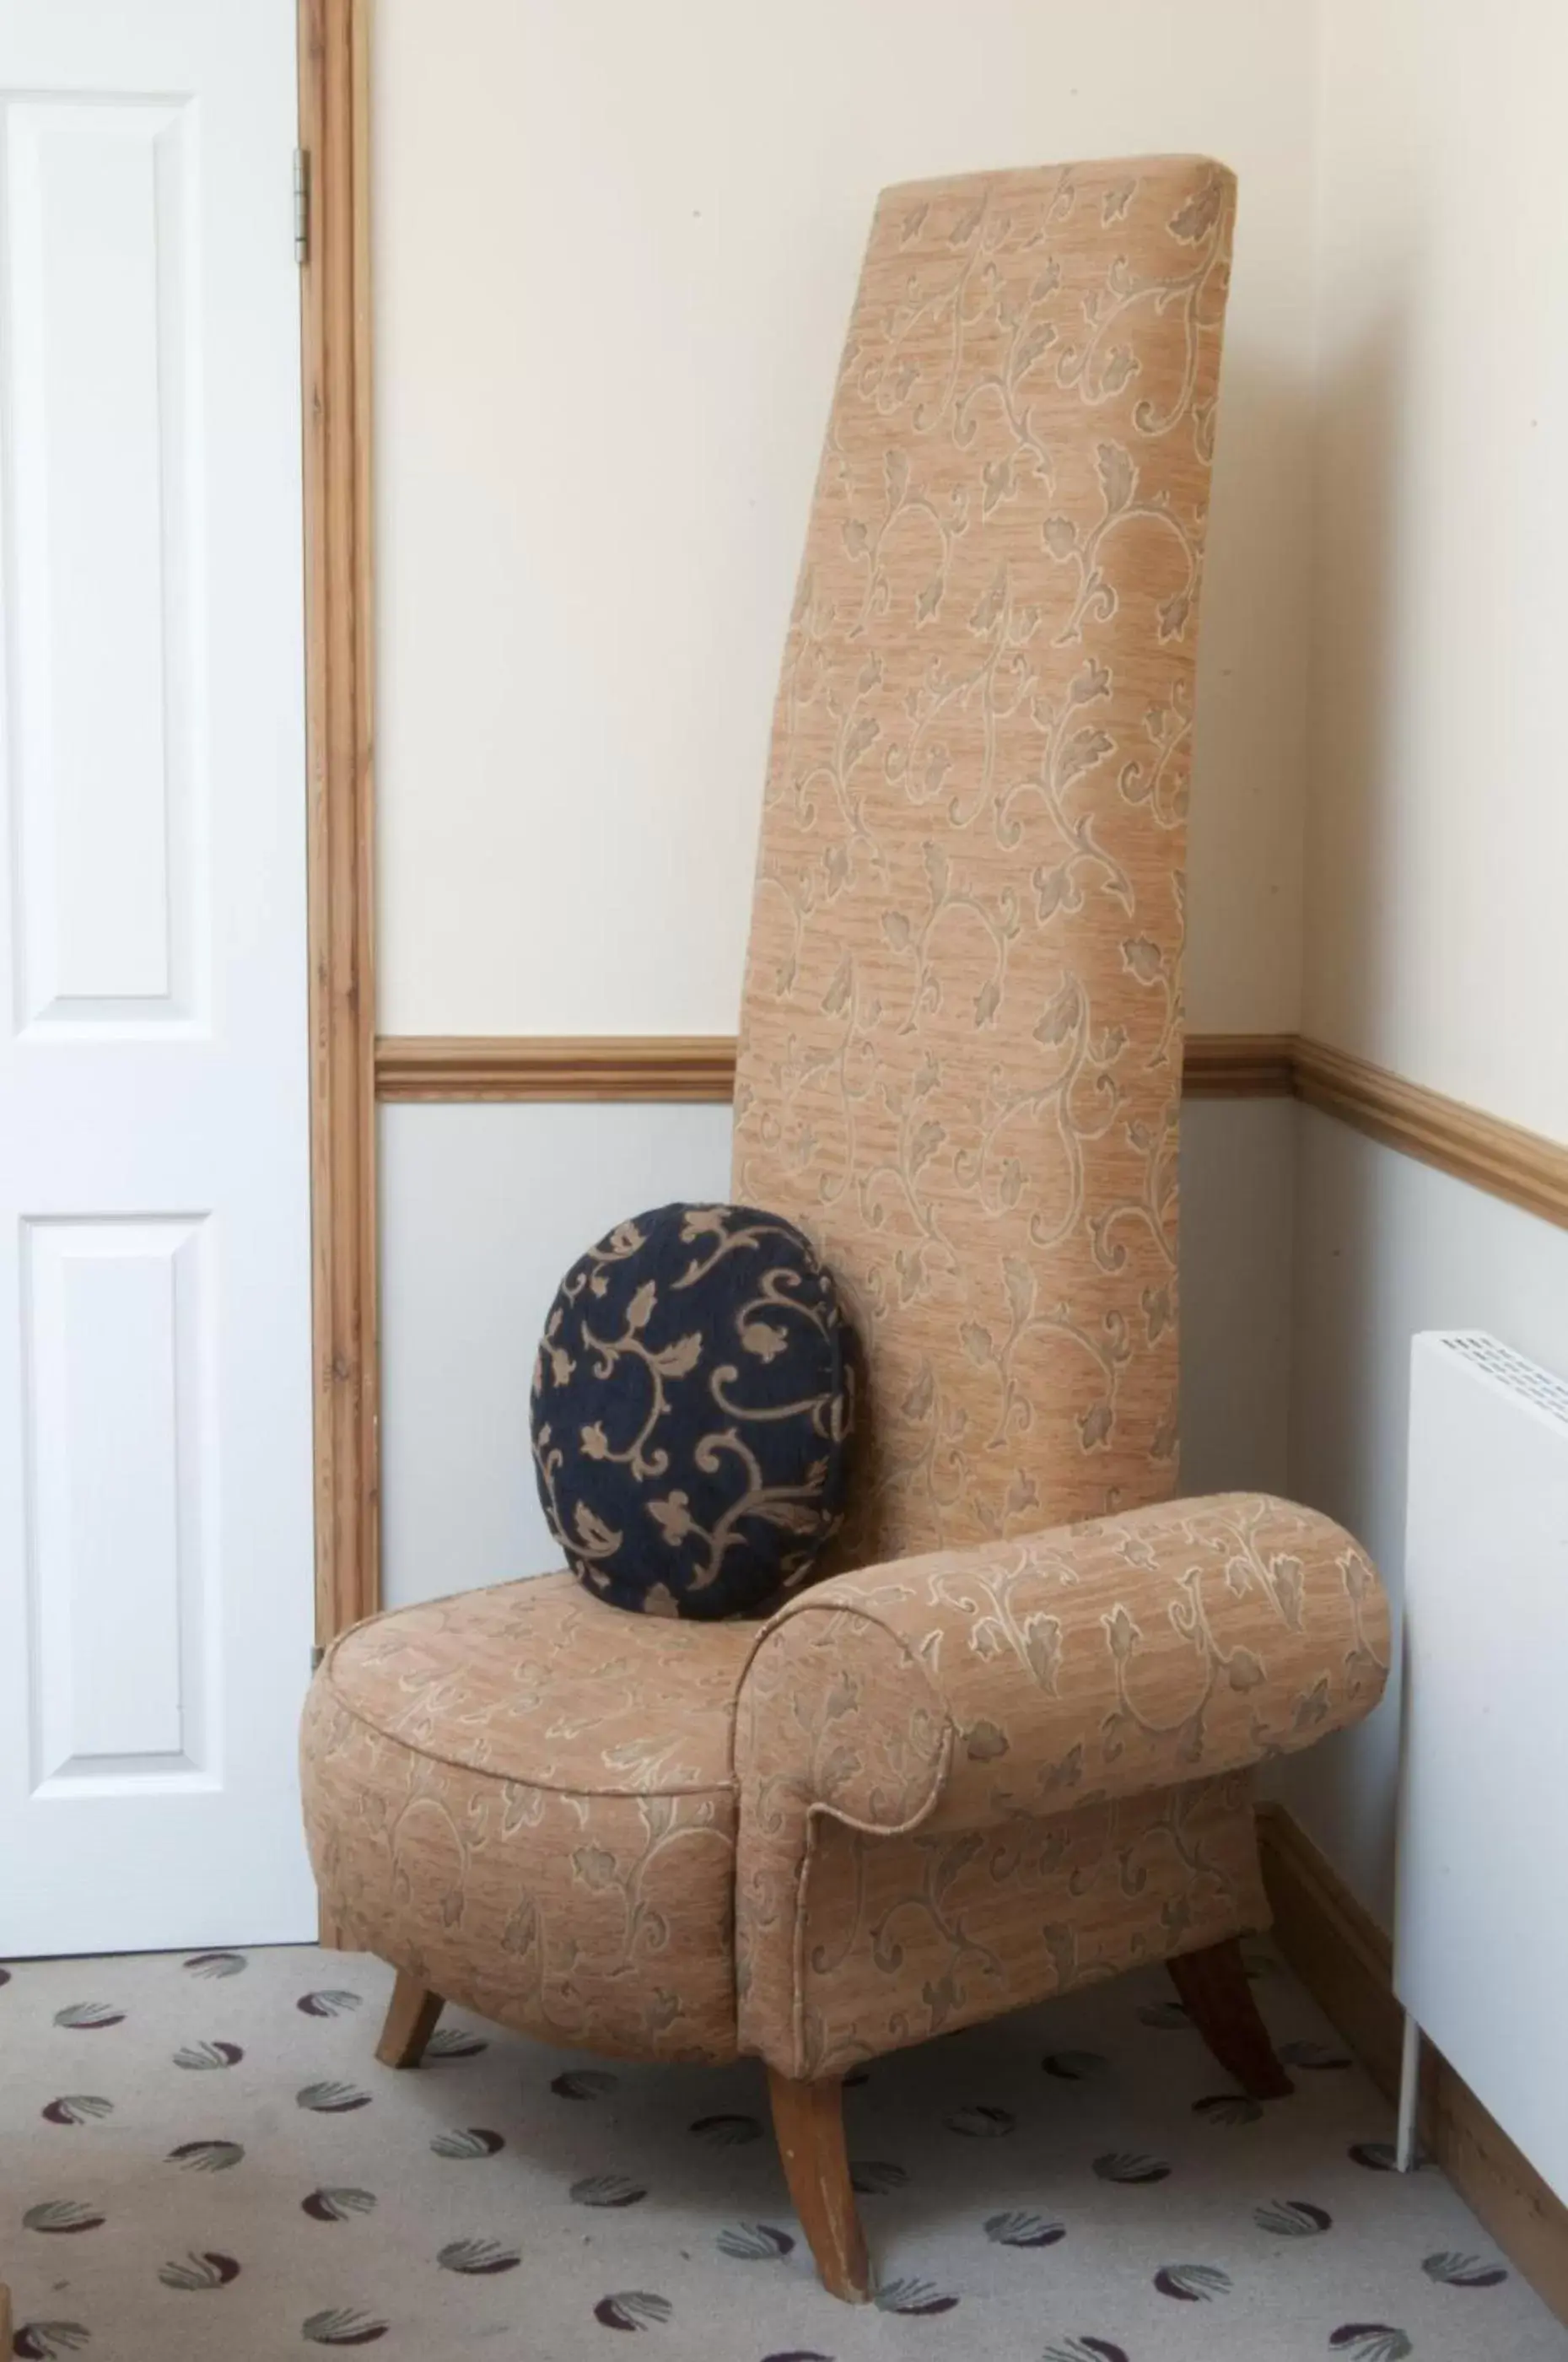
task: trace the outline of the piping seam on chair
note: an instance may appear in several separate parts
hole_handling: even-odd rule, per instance
[[[734,1780],[679,1787],[587,1787],[570,1786],[530,1777],[525,1773],[502,1772],[418,1747],[400,1734],[372,1720],[360,1707],[349,1702],[330,1677],[331,1657],[324,1664],[334,1703],[363,1728],[423,1760],[440,1764],[502,1785],[529,1787],[540,1793],[588,1798],[600,1797],[635,1800],[659,1796],[735,1797]]]
[[[836,1599],[805,1598],[792,1605],[763,1628],[754,1641],[742,1666],[729,1717],[731,1783],[739,1791],[734,1755],[740,1700],[754,1663],[762,1647],[805,1614],[850,1614],[886,1635],[916,1672],[931,1697],[944,1727],[943,1742],[934,1764],[935,1775],[933,1790],[916,1812],[899,1824],[864,1822],[831,1805],[814,1800],[808,1810],[829,1812],[846,1826],[866,1834],[904,1835],[918,1827],[934,1809],[947,1783],[957,1735],[952,1713],[925,1664],[900,1632],[862,1605]]]
[[[812,1799],[807,1804],[805,1838],[795,1875],[790,1962],[790,2025],[792,2061],[798,2070],[803,2066],[805,1997],[804,1951],[806,1917],[805,1898],[811,1864],[816,1849],[816,1826],[821,1819],[829,1816],[857,1834],[894,1838],[911,1834],[934,1814],[947,1783],[957,1736],[952,1714],[925,1665],[900,1631],[859,1605],[826,1598],[796,1602],[757,1635],[742,1668],[730,1719],[732,1779],[737,1805],[737,1823],[743,1809],[734,1760],[740,1703],[750,1671],[762,1647],[805,1613],[852,1614],[892,1640],[904,1661],[915,1668],[943,1722],[943,1734],[930,1790],[917,1810],[897,1824],[865,1821],[823,1800]]]

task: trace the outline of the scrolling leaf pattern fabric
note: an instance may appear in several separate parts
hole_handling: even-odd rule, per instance
[[[705,1619],[766,1609],[803,1578],[842,1518],[852,1412],[852,1358],[834,1286],[809,1243],[791,1224],[750,1207],[673,1203],[621,1223],[572,1265],[550,1309],[535,1364],[532,1415],[535,1467],[544,1512],[574,1573],[601,1599],[634,1611]]]
[[[1106,162],[894,188],[879,201],[837,383],[777,701],[737,1069],[734,1187],[799,1220],[849,1292],[869,1368],[860,1467],[837,1564],[985,1540],[1165,1497],[1176,1484],[1176,1189],[1185,844],[1198,615],[1233,203],[1231,176],[1209,160],[1175,157]]]

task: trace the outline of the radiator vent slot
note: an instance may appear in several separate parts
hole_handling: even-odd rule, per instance
[[[1459,1355],[1516,1395],[1521,1396],[1568,1427],[1568,1385],[1483,1330],[1441,1332],[1433,1339],[1441,1349]]]

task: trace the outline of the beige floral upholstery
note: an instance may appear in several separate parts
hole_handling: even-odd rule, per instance
[[[867,1362],[850,1515],[834,1574],[762,1627],[634,1618],[552,1577],[382,1617],[337,1645],[311,1693],[303,1765],[312,1854],[334,1919],[432,1990],[557,2041],[673,2058],[757,2052],[790,2078],[811,2077],[1128,1966],[1198,1949],[1266,1924],[1251,1809],[1251,1767],[1367,1713],[1386,1679],[1387,1612],[1375,1575],[1350,1537],[1312,1512],[1250,1496],[1176,1503],[1176,1188],[1184,844],[1197,620],[1233,196],[1230,174],[1207,160],[1165,157],[897,188],[879,201],[834,398],[775,718],[738,1062],[734,1195],[797,1221],[848,1292]]]
[[[1180,1081],[1184,859],[1198,607],[1234,190],[1230,173],[1205,159],[1112,161],[893,189],[880,198],[845,349],[784,661],[772,745],[739,1046],[733,1194],[795,1220],[849,1291],[867,1349],[867,1440],[838,1563],[856,1565],[1134,1506],[1174,1491],[1176,1473],[1176,1132]]]
[[[1383,1692],[1388,1657],[1387,1606],[1374,1570],[1353,1540],[1324,1518],[1278,1500],[1240,1495],[1167,1505],[1011,1542],[940,1552],[826,1582],[778,1614],[759,1639],[741,1690],[735,1762],[741,1800],[737,1885],[741,2044],[794,2075],[818,2073],[1134,1964],[1267,1923],[1256,1873],[1248,1783],[1228,1777],[1362,1716]]]
[[[317,1874],[347,1934],[442,1993],[544,2038],[636,2056],[719,2059],[753,2050],[792,2075],[815,2074],[1128,1967],[1266,1924],[1244,1770],[1364,1714],[1382,1692],[1387,1662],[1387,1605],[1365,1555],[1329,1519],[1273,1499],[1224,1496],[838,1577],[806,1594],[767,1625],[655,1623],[606,1609],[565,1575],[497,1587],[373,1620],[335,1645],[313,1686],[303,1741],[307,1823]]]
[[[318,1880],[347,1937],[499,2021],[554,2041],[657,2058],[724,2058],[735,2051],[732,1943],[734,1824],[732,1731],[735,1689],[756,1626],[648,1620],[607,1608],[564,1574],[461,1595],[370,1621],[335,1644],[313,1683],[301,1742],[308,1834]]]
[[[741,2045],[792,2078],[841,2074],[859,2061],[1143,1964],[1268,1926],[1254,1841],[1250,1778],[1235,1774],[985,1829],[917,1832],[896,1840],[872,1837],[826,1816],[812,1822],[800,1901],[778,1882],[745,1893],[747,1949],[740,1957]]]

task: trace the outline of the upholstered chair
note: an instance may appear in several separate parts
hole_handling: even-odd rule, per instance
[[[677,1621],[615,1612],[559,1573],[380,1617],[337,1641],[312,1688],[304,1737],[304,1809],[328,1920],[398,1971],[381,2058],[414,2065],[446,1997],[547,2042],[654,2060],[765,2060],[785,2173],[825,2285],[854,2300],[871,2285],[845,2161],[840,2081],[861,2060],[1162,1959],[1214,2056],[1254,2095],[1289,2091],[1249,1993],[1237,1939],[1267,1925],[1252,1811],[1254,1768],[1367,1713],[1386,1681],[1387,1610],[1367,1558],[1328,1519],[1268,1496],[1177,1499],[1176,1143],[1182,1065],[1183,876],[1198,613],[1232,211],[1231,176],[1205,159],[1155,157],[897,187],[879,201],[836,386],[777,703],[739,1043],[733,1194],[798,1222],[842,1285],[864,1352],[852,1509],[831,1570],[763,1624]]]

